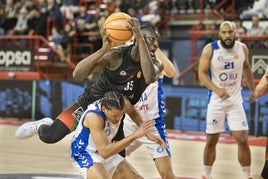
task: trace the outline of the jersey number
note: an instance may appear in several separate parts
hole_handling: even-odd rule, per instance
[[[134,81],[133,80],[128,82],[127,83],[127,84],[124,88],[125,91],[127,91],[131,90],[132,92],[133,88],[134,84],[133,86]]]
[[[233,69],[234,67],[234,62],[225,62],[224,69]]]

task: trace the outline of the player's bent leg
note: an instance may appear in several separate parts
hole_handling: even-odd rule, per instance
[[[171,158],[168,156],[163,156],[165,157],[160,157],[155,159],[155,164],[159,173],[160,174],[162,179],[174,179],[176,178],[173,171],[171,162]]]
[[[127,160],[123,160],[117,167],[116,171],[114,173],[112,178],[115,179],[143,179],[143,178],[136,170],[133,166],[131,166]]]
[[[39,139],[46,143],[55,143],[61,140],[62,139],[72,131],[75,129],[84,111],[82,107],[80,107],[78,103],[74,102],[73,104],[68,107],[61,113],[59,115],[56,120],[55,120],[51,126],[41,126],[38,130]]]
[[[110,177],[104,166],[100,163],[95,163],[94,165],[90,167],[87,171],[87,179],[95,178],[100,179],[111,179],[111,175]]]
[[[46,125],[43,125],[39,127],[38,133],[40,140],[44,142],[45,143],[55,143],[61,140],[62,139],[71,132],[69,128],[60,120],[56,119],[50,126]]]
[[[36,134],[37,134],[37,132],[40,126],[46,124],[44,125],[48,125],[48,126],[52,124],[53,122],[54,121],[50,118],[44,118],[42,119],[37,121],[27,122],[22,125],[16,130],[15,134],[16,138],[21,139],[26,139],[31,137]]]

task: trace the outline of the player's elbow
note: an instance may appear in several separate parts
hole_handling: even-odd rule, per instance
[[[170,72],[165,72],[165,76],[169,77],[167,78],[171,78],[175,77],[176,72],[174,71],[168,71]]]
[[[74,80],[83,80],[83,79],[78,71],[79,70],[74,69],[73,73],[72,74]]]
[[[111,155],[105,151],[103,150],[99,150],[98,152],[101,157],[105,159],[109,158]]]
[[[156,81],[156,78],[152,78],[154,77],[146,79],[145,78],[145,82],[146,84],[150,84]]]
[[[199,71],[198,73],[198,77],[201,82],[204,82],[205,80],[204,75],[205,74]]]

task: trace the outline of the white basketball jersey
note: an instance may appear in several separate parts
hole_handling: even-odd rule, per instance
[[[134,105],[135,107],[140,113],[143,119],[144,120],[148,120],[155,119],[159,117],[164,115],[165,111],[165,108],[164,95],[162,90],[163,76],[162,76],[158,78],[158,80],[148,86],[147,87],[143,93],[139,101]]]
[[[91,137],[91,133],[89,129],[84,127],[83,124],[84,119],[85,121],[85,117],[89,112],[93,112],[101,116],[104,121],[104,130],[107,136],[109,144],[110,143],[111,143],[118,130],[120,123],[116,124],[114,124],[108,120],[106,118],[102,111],[98,100],[88,106],[88,108],[84,113],[80,120],[76,130],[75,131],[74,137],[72,141],[72,147],[73,155],[78,155],[86,149],[87,152],[97,153],[97,149],[94,142]]]
[[[238,41],[235,41],[234,47],[230,49],[226,49],[222,47],[220,41],[216,41],[211,43],[213,50],[211,59],[210,70],[209,75],[213,83],[217,86],[221,88],[226,88],[230,96],[227,101],[234,101],[238,102],[241,101],[242,103],[241,86],[243,70],[243,65],[245,60],[245,56],[242,43]],[[214,91],[210,91],[211,95],[211,96],[210,100],[217,101],[221,101],[221,99]]]

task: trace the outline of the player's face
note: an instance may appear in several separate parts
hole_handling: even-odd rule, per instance
[[[156,51],[159,47],[159,39],[160,37],[158,33],[154,32],[143,32],[144,38],[148,47],[149,50],[154,57],[155,50]]]
[[[152,35],[146,35],[145,38],[146,42],[150,52],[152,53],[156,53],[154,52],[158,49],[159,45],[159,40],[156,36]]]
[[[114,124],[118,124],[122,118],[124,114],[124,110],[112,109],[108,109],[104,107],[103,109],[104,115],[105,113],[106,118]]]
[[[226,24],[227,25],[224,25],[220,28],[219,35],[221,43],[223,47],[228,49],[233,47],[235,42],[235,34],[234,30],[230,25]]]

